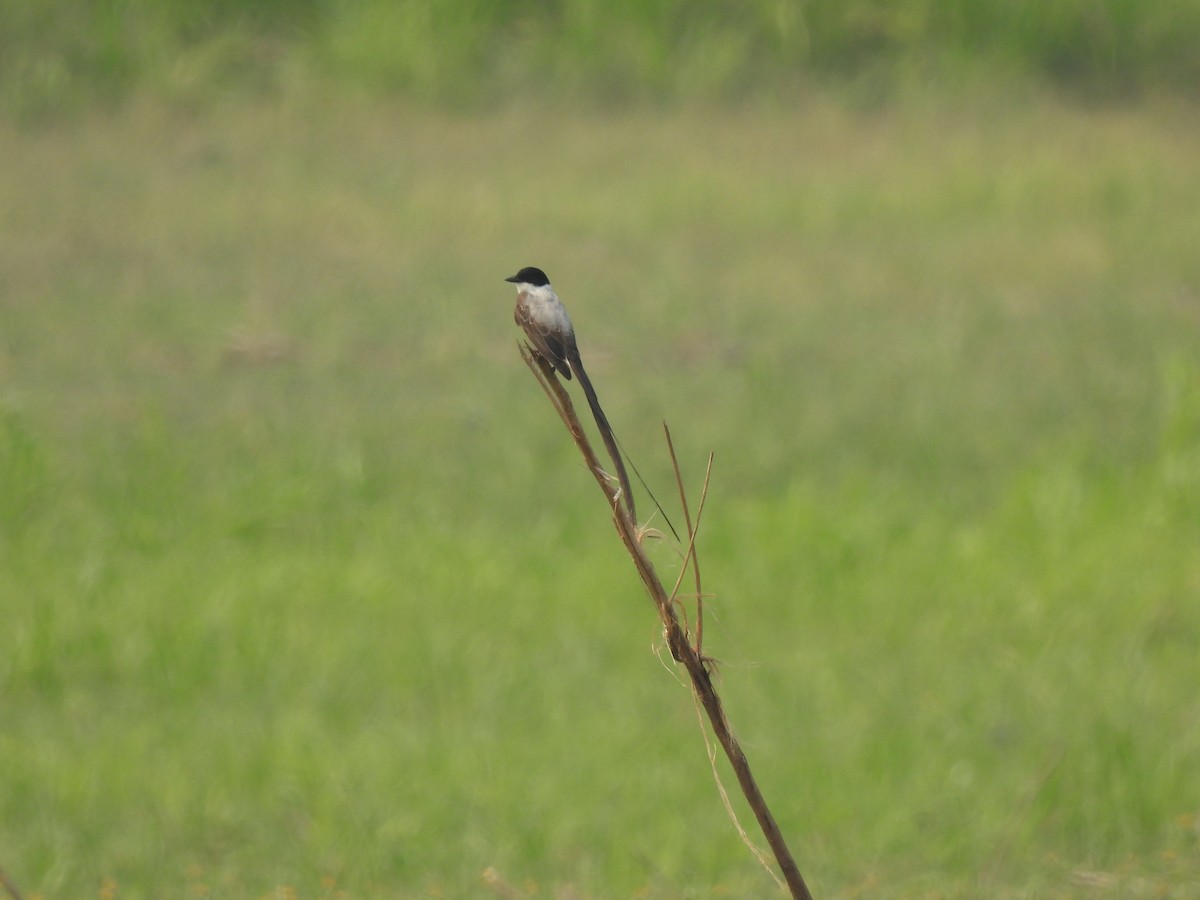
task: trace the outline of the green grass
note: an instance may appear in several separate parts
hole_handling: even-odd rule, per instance
[[[730,715],[801,867],[818,897],[1092,897],[1093,886],[1187,898],[1198,891],[1200,555],[1200,131],[1177,107],[1087,111],[1045,100],[909,103],[867,114],[817,99],[790,109],[583,114],[542,107],[465,118],[315,91],[298,100],[215,103],[193,113],[147,101],[38,129],[0,127],[0,865],[33,897],[259,896],[289,888],[302,897],[487,896],[485,868],[540,896],[763,896],[772,890],[720,809],[687,693],[655,656],[655,616],[567,439],[518,357],[506,275],[525,263],[546,267],[571,308],[596,385],[623,440],[661,497],[670,493],[658,422],[668,418],[693,483],[710,448],[717,460],[700,553],[712,601],[706,649],[719,658]]]
[[[314,81],[441,106],[490,107],[526,95],[593,106],[636,101],[738,102],[764,94],[791,97],[820,83],[846,87],[868,104],[909,93],[925,85],[992,84],[1016,77],[1093,98],[1120,99],[1168,93],[1195,98],[1200,69],[1195,47],[1200,37],[1200,0],[969,0],[776,0],[738,3],[727,0],[416,0],[43,0],[0,0],[0,113],[28,120],[53,119],[149,92],[177,101],[206,105],[216,93],[286,96]]]

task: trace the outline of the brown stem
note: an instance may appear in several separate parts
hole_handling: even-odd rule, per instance
[[[679,621],[672,598],[667,592],[640,542],[637,526],[609,490],[606,478],[580,424],[569,396],[554,374],[537,365],[527,348],[522,348],[522,355],[562,418],[611,509],[616,529],[655,605],[663,625],[667,645],[674,659],[682,663],[689,675],[693,689],[705,710],[712,728],[733,769],[743,793],[774,855],[793,898],[797,900],[811,900],[811,895],[753,776],[748,761],[730,727],[719,696],[714,687],[706,658],[691,645],[686,631]],[[689,543],[694,544],[695,536],[689,525]]]
[[[15,883],[11,880],[3,869],[0,869],[0,887],[3,887],[6,893],[14,900],[22,900],[22,896]]]
[[[676,480],[689,541],[679,578],[672,591],[672,599],[676,596],[690,558],[696,590],[696,635],[694,644],[697,654],[703,658],[703,606],[704,602],[698,558],[695,543],[703,508],[707,495],[713,460],[713,454],[709,455],[695,529],[693,526],[682,476],[669,428],[664,421],[663,426],[668,450]]]

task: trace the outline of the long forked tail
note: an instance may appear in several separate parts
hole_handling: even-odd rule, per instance
[[[593,387],[583,367],[577,348],[571,347],[569,351],[569,360],[571,368],[578,377],[608,453],[613,463],[621,487],[624,503],[633,524],[637,525],[634,499],[626,469],[613,432],[599,402]]]

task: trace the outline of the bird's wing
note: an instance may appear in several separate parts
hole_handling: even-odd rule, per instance
[[[567,350],[558,336],[554,334],[531,316],[528,305],[519,298],[514,311],[514,320],[523,330],[536,351],[566,380],[571,380],[572,374],[567,355]]]

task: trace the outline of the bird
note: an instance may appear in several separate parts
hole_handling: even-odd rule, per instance
[[[525,266],[504,281],[515,284],[518,293],[514,314],[515,323],[522,328],[533,350],[554,371],[568,381],[577,376],[607,450],[616,470],[626,508],[631,519],[636,522],[635,504],[630,484],[616,439],[581,360],[571,319],[544,271],[537,267]]]

